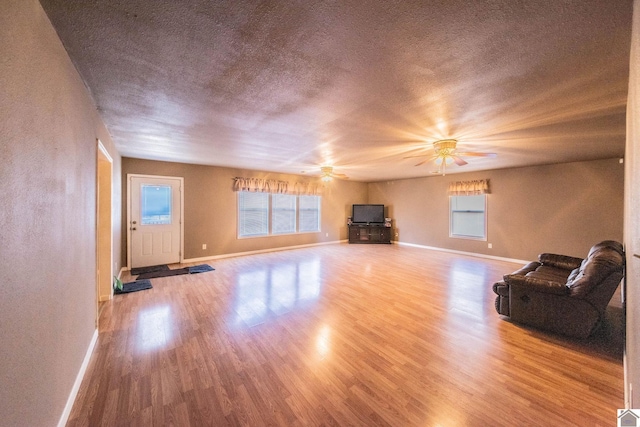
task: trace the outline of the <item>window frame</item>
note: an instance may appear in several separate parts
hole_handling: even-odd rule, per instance
[[[488,241],[488,201],[487,194],[483,194],[479,195],[453,195],[449,196],[449,238],[457,238],[471,240],[484,241]],[[463,234],[456,233],[454,229],[454,212],[478,213],[482,213],[483,217],[483,221],[482,236]],[[483,197],[483,210],[454,210],[453,207],[454,203],[454,199],[460,197]]]

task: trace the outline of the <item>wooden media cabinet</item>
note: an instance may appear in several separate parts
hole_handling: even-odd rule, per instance
[[[349,243],[354,243],[373,244],[377,243],[384,244],[391,244],[391,227],[388,227],[381,225],[351,224],[353,225],[349,225]]]

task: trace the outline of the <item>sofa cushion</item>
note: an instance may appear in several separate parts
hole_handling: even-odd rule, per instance
[[[554,281],[559,282],[566,283],[570,270],[562,269],[545,265],[542,265],[534,271],[527,273],[526,276],[542,280]]]
[[[578,267],[571,272],[567,279],[567,283],[573,283],[576,279],[577,276],[580,272],[580,267]]]
[[[541,265],[539,262],[533,261],[520,268],[512,273],[503,276],[506,281],[507,276],[514,275],[523,275],[523,276],[530,272],[534,271]]]

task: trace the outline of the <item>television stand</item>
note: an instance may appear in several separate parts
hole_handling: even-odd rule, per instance
[[[391,227],[386,227],[382,224],[353,224],[349,226],[349,243],[376,244],[391,244]]]

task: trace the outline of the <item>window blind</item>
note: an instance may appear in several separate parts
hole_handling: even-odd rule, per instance
[[[272,234],[278,234],[295,233],[296,229],[296,195],[280,194],[272,194]]]
[[[268,235],[269,229],[269,194],[258,192],[243,192],[238,192],[238,211],[239,215],[238,234],[241,237],[251,237]]]
[[[320,231],[320,196],[299,196],[299,232],[315,232]]]

